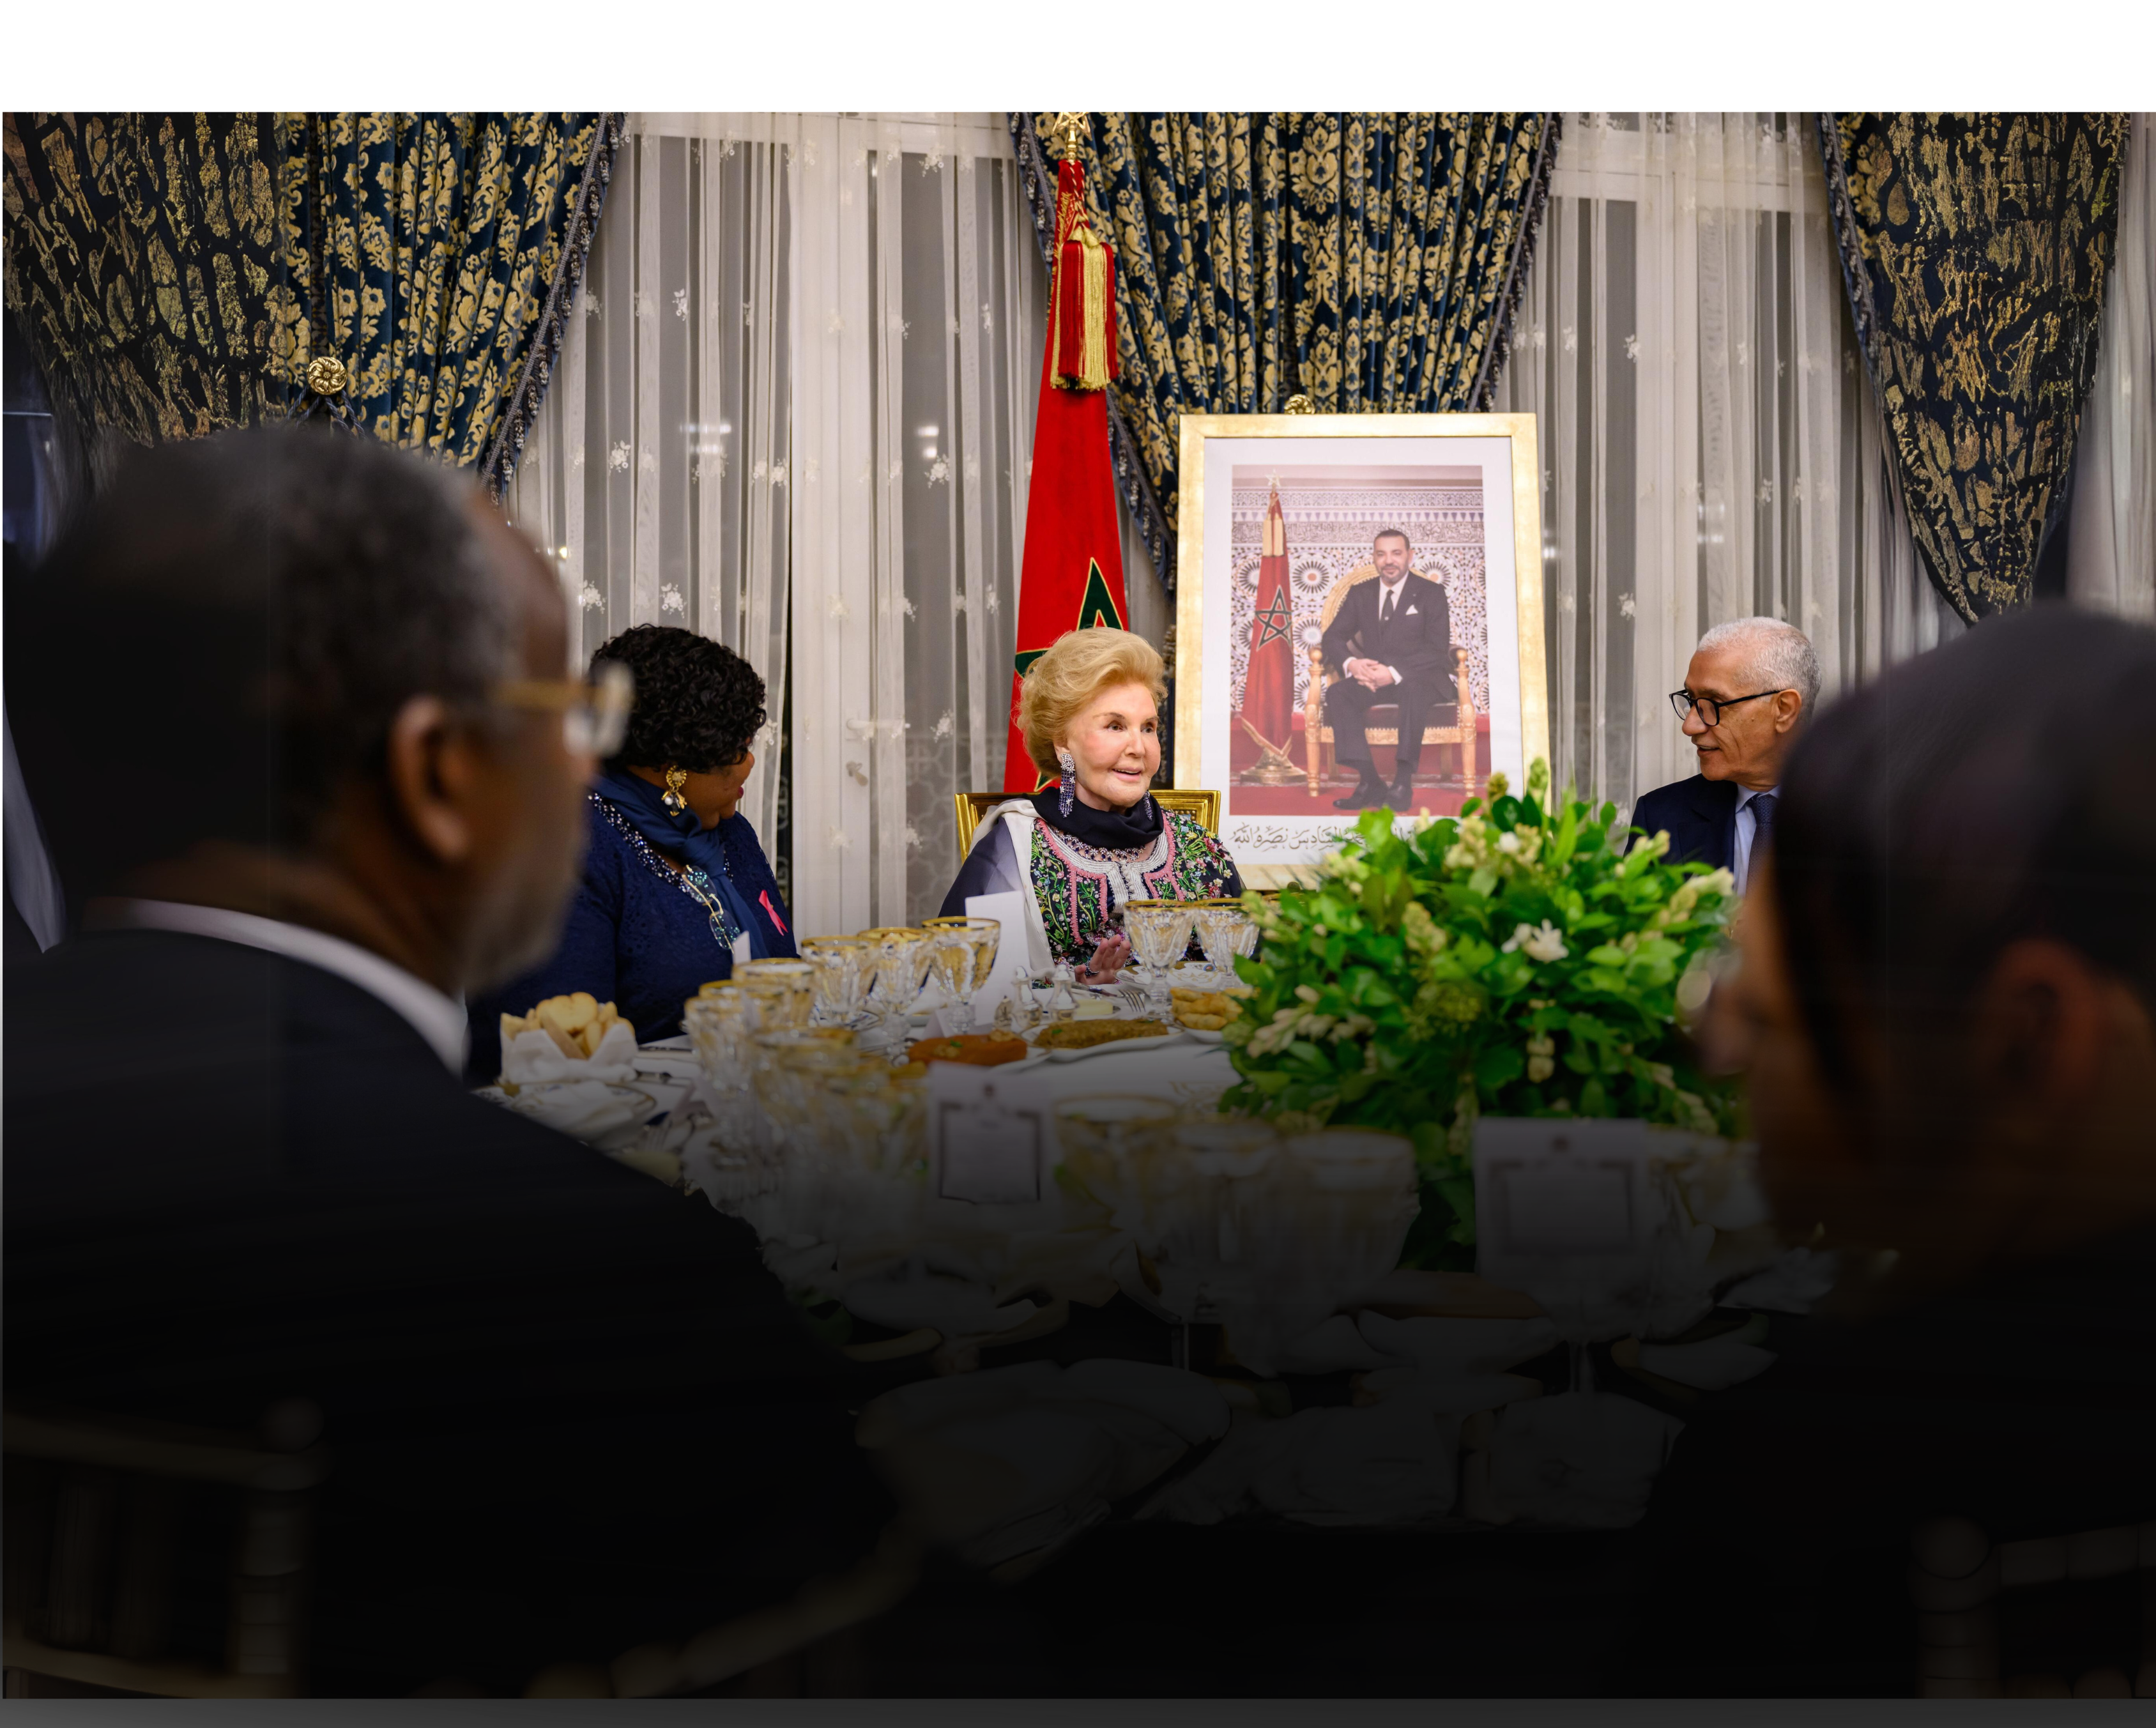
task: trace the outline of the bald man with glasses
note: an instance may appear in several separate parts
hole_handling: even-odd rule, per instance
[[[1702,637],[1687,667],[1685,688],[1668,697],[1697,756],[1698,774],[1642,795],[1634,810],[1631,824],[1645,836],[1666,830],[1671,837],[1670,862],[1696,861],[1732,870],[1740,893],[1748,885],[1754,857],[1763,853],[1770,833],[1784,764],[1817,699],[1820,678],[1815,651],[1804,633],[1779,619],[1758,616],[1717,625]]]

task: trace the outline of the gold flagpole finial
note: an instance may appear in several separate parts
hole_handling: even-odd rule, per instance
[[[1076,161],[1079,156],[1081,142],[1089,130],[1086,115],[1083,112],[1064,111],[1056,113],[1052,131],[1062,139],[1064,161]]]

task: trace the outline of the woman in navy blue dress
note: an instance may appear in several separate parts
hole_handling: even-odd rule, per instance
[[[640,624],[610,639],[593,659],[624,664],[635,679],[635,702],[621,751],[608,761],[588,798],[588,842],[583,875],[556,955],[536,971],[470,1004],[472,1076],[490,1080],[500,1069],[500,1015],[525,1013],[546,997],[581,991],[614,1005],[645,1043],[679,1032],[684,1003],[706,982],[728,977],[740,960],[796,955],[790,916],[756,833],[737,806],[755,759],[749,746],[766,720],[763,682],[746,660],[718,643],[680,628]]]

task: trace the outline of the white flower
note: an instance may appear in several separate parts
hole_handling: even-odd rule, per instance
[[[905,828],[902,833],[903,844],[909,849],[919,849],[922,843],[921,836],[916,827],[909,823]]]
[[[587,315],[597,315],[602,313],[602,304],[600,296],[595,292],[587,292],[585,298],[583,309]]]
[[[955,710],[947,709],[936,722],[932,735],[935,739],[940,741],[952,736],[955,729]]]
[[[581,470],[585,466],[586,453],[582,446],[578,445],[570,452],[570,463],[572,469]]]
[[[889,465],[887,478],[888,483],[896,484],[902,478],[902,461],[894,459]]]
[[[985,601],[987,610],[993,616],[998,612],[998,596],[996,589],[991,587],[986,592]]]
[[[1619,595],[1619,610],[1622,617],[1628,619],[1635,618],[1636,612],[1635,598],[1631,593],[1625,592]]]
[[[981,308],[982,327],[984,333],[992,333],[993,329],[993,318],[990,302],[983,302]]]
[[[950,470],[947,460],[939,456],[929,466],[927,472],[927,483],[932,485],[943,484],[948,480]]]
[[[772,464],[770,474],[771,483],[775,487],[785,487],[788,482],[788,472],[787,462],[779,459]]]
[[[629,466],[631,449],[629,442],[622,441],[613,445],[609,451],[608,465],[611,471],[626,472]]]
[[[834,620],[844,622],[850,619],[850,612],[843,596],[834,593],[829,597],[827,605],[827,613]]]
[[[1517,858],[1522,850],[1520,838],[1517,831],[1508,831],[1501,834],[1496,842],[1496,849],[1501,852]]]
[[[673,291],[673,301],[675,314],[678,320],[685,321],[689,316],[688,294],[685,288],[680,288]]]
[[[646,450],[639,454],[639,465],[640,471],[647,473],[656,473],[659,464],[655,452]]]
[[[1577,352],[1577,336],[1574,326],[1567,326],[1563,327],[1561,331],[1563,351],[1568,353]]]
[[[968,484],[977,483],[980,477],[979,457],[970,455],[965,459],[963,467],[964,478]]]
[[[842,333],[845,327],[844,317],[839,310],[834,308],[829,312],[826,321],[827,330],[833,334]]]
[[[1624,351],[1628,361],[1636,361],[1639,356],[1640,341],[1636,333],[1626,336],[1624,341]]]
[[[850,837],[841,826],[831,825],[827,831],[827,844],[831,849],[843,853],[850,850],[852,843]]]
[[[1502,946],[1504,952],[1523,951],[1537,963],[1550,963],[1567,957],[1569,951],[1563,940],[1563,932],[1546,919],[1537,929],[1522,922],[1517,925],[1512,936]]]
[[[603,597],[597,587],[587,582],[581,587],[578,597],[580,605],[583,609],[598,610],[604,606]]]
[[[676,585],[668,584],[661,587],[661,609],[665,612],[686,614],[685,599],[680,589]]]
[[[916,608],[914,601],[910,597],[904,597],[901,601],[902,610],[906,618],[911,619],[916,616]]]
[[[820,459],[813,456],[804,459],[803,478],[806,484],[816,485],[820,479]]]
[[[943,157],[940,148],[935,148],[924,154],[921,172],[925,176],[932,172],[940,172],[943,163]]]

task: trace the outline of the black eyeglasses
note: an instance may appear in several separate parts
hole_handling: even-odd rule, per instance
[[[1705,726],[1711,728],[1717,725],[1722,711],[1732,706],[1782,693],[1782,689],[1762,691],[1735,699],[1718,699],[1694,695],[1686,690],[1671,693],[1670,699],[1681,722],[1697,709]]]

